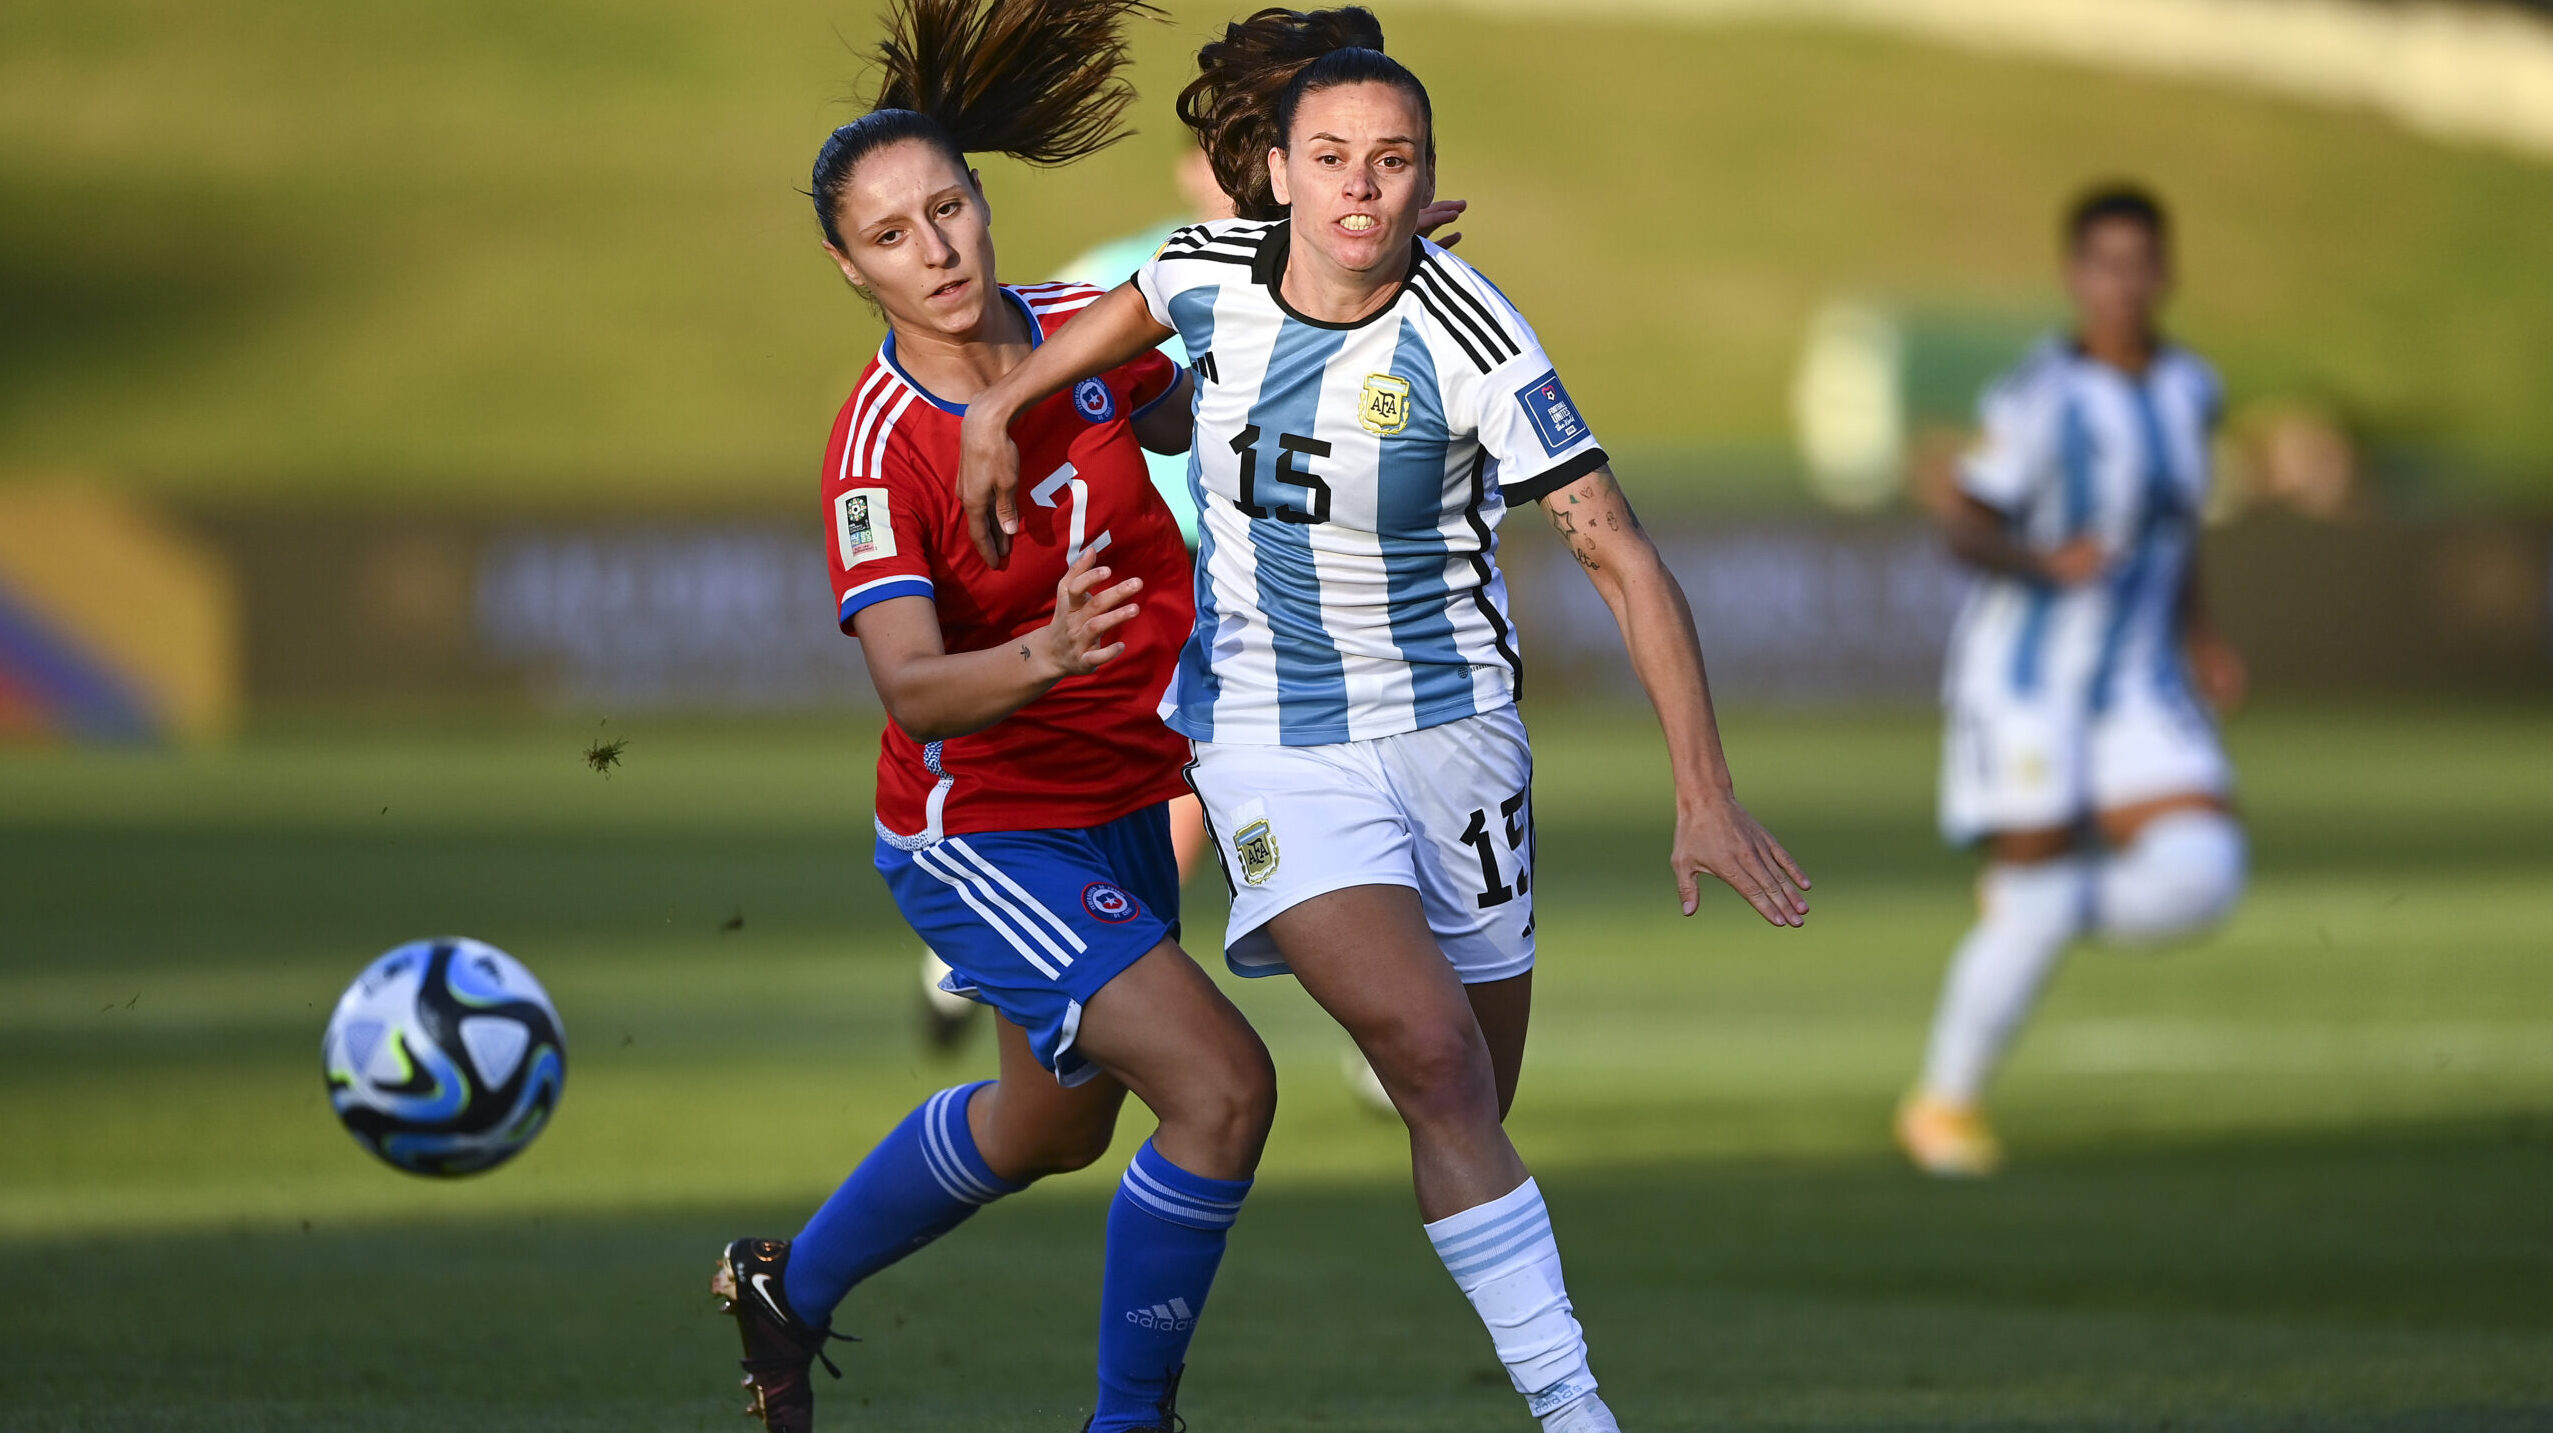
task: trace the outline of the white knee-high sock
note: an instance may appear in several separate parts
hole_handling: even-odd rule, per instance
[[[1574,1317],[1544,1202],[1534,1181],[1530,1179],[1502,1197],[1424,1226],[1436,1251],[1490,1333],[1495,1351],[1533,1414],[1553,1433],[1614,1433],[1616,1425],[1597,1397],[1583,1333]]]
[[[1936,1011],[1923,1079],[1926,1094],[1968,1104],[1977,1100],[2068,942],[2083,929],[2086,917],[2088,862],[2071,855],[2054,860],[2024,865],[2000,863],[1989,867],[1983,882],[1983,912],[1953,956]]]
[[[2195,936],[2222,920],[2240,898],[2246,879],[2247,845],[2242,826],[2227,814],[2213,809],[2169,812],[2147,823],[2128,846],[2103,855],[2096,870],[2094,909],[2097,933],[2105,939],[2128,944],[2153,944]]]

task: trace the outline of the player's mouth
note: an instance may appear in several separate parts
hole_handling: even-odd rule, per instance
[[[1382,226],[1382,221],[1377,216],[1360,213],[1353,213],[1340,217],[1336,222],[1340,228],[1353,235],[1363,235],[1379,230]]]
[[[928,301],[938,301],[955,297],[961,295],[971,286],[972,280],[968,278],[957,278],[949,281],[931,291],[927,297]]]

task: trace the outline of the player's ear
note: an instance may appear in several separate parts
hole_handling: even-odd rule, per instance
[[[1267,161],[1273,198],[1278,205],[1290,206],[1291,200],[1285,161],[1286,153],[1285,149],[1272,147],[1268,153]]]

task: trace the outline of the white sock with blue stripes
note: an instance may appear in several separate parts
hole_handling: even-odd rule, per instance
[[[1574,1317],[1545,1205],[1535,1180],[1530,1179],[1502,1197],[1424,1226],[1438,1255],[1487,1328],[1500,1361],[1549,1433],[1618,1433],[1617,1425],[1596,1393],[1583,1333]]]

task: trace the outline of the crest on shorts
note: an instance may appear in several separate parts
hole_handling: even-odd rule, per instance
[[[1112,924],[1125,922],[1138,913],[1139,907],[1133,898],[1121,888],[1106,882],[1094,882],[1086,885],[1081,897],[1085,910],[1095,919]]]
[[[1263,817],[1243,825],[1233,834],[1233,846],[1243,880],[1254,886],[1262,885],[1277,871],[1280,855],[1269,822]]]
[[[1357,414],[1361,427],[1379,437],[1397,434],[1406,427],[1410,417],[1412,386],[1409,380],[1395,375],[1377,373],[1366,375],[1359,398]]]

